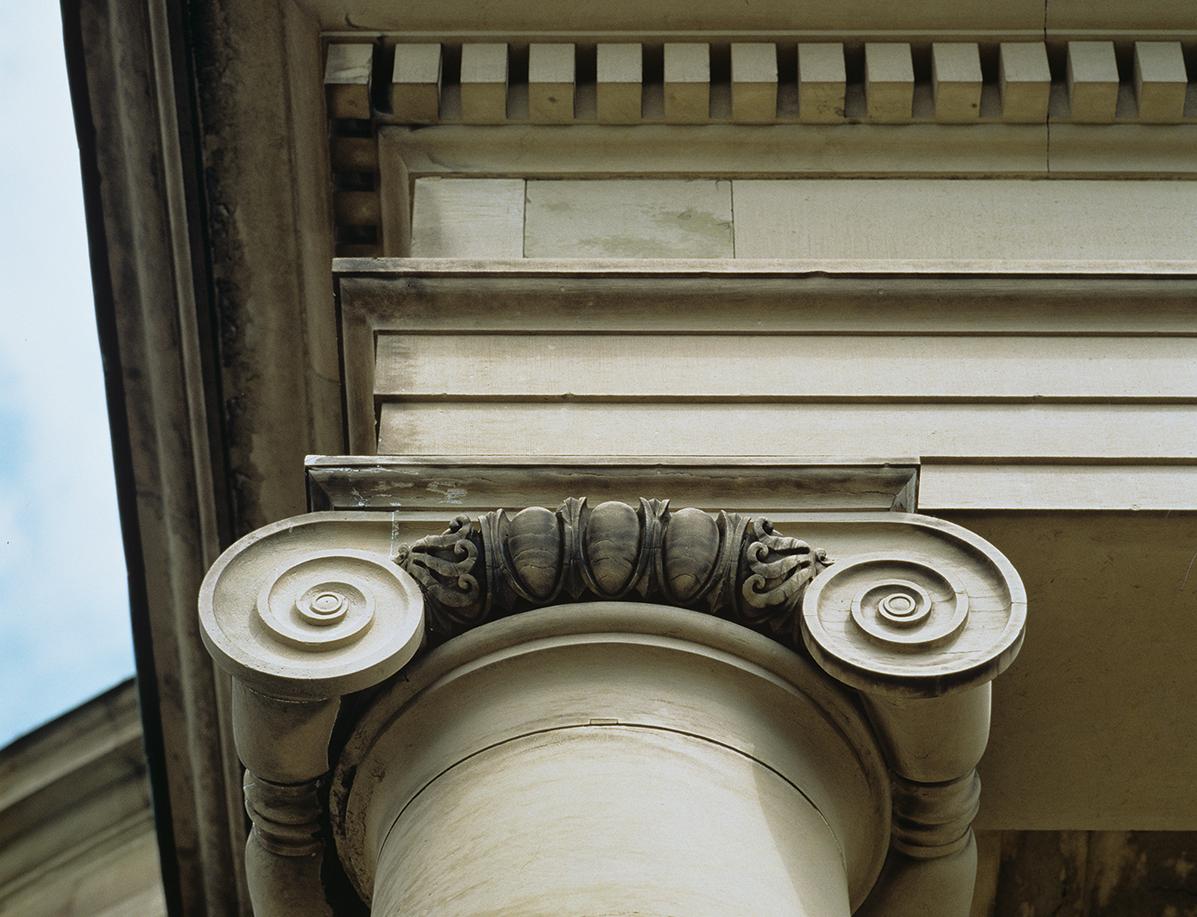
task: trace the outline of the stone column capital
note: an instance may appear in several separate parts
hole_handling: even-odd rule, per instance
[[[281,698],[309,700],[333,698],[374,686],[397,672],[416,652],[424,638],[424,598],[418,584],[385,553],[354,546],[352,540],[327,539],[327,532],[308,517],[284,520],[250,534],[227,549],[209,571],[200,589],[199,606],[202,638],[211,655],[220,667],[258,693]]]
[[[522,633],[520,622],[552,621],[564,641],[572,620],[599,606],[620,611],[622,634],[667,625],[664,639],[726,619],[771,639],[779,653],[810,671],[811,692],[831,721],[845,721],[833,699],[850,689],[863,732],[856,744],[880,763],[869,805],[893,815],[867,819],[888,857],[875,884],[876,866],[852,868],[852,896],[866,914],[964,913],[972,891],[976,855],[971,826],[981,792],[975,770],[989,736],[990,682],[1014,660],[1023,639],[1027,599],[1016,570],[991,544],[959,526],[925,516],[899,513],[787,513],[773,521],[755,513],[672,507],[668,500],[607,501],[592,507],[581,497],[555,507],[506,508],[450,520],[435,512],[316,512],[267,526],[232,545],[211,569],[200,592],[200,621],[205,644],[218,665],[234,677],[234,737],[249,774],[251,892],[260,914],[325,915],[320,866],[331,817],[320,802],[337,762],[328,758],[342,696],[390,683],[345,729],[360,733],[403,682],[393,679],[426,645],[451,644],[421,659],[408,678],[416,680],[452,646],[486,646],[496,633]],[[364,811],[338,825],[341,858],[365,840],[345,833],[345,824],[374,824]],[[603,714],[568,725],[595,729],[607,723]],[[840,761],[840,752],[827,753],[810,773]],[[828,811],[846,803],[834,794],[820,805]],[[429,742],[445,739],[439,726],[422,733]],[[512,616],[497,630],[482,626]]]
[[[837,680],[866,693],[896,697],[929,698],[967,690],[989,682],[1007,668],[1020,650],[1025,627],[1026,595],[1020,578],[1010,562],[988,542],[963,528],[924,516],[903,515],[908,525],[936,535],[926,546],[895,546],[839,558],[831,568],[813,580],[804,597],[801,617],[803,643],[820,666]]]
[[[202,640],[218,666],[233,678],[233,731],[239,757],[246,767],[244,796],[253,827],[246,845],[247,879],[255,913],[263,917],[330,917],[322,881],[325,823],[323,783],[330,768],[329,745],[343,695],[373,687],[396,673],[418,650],[424,639],[424,600],[418,584],[377,546],[334,537],[309,516],[281,521],[246,536],[227,549],[207,573],[198,596]]]

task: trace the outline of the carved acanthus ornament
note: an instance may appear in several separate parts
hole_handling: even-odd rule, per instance
[[[799,643],[798,618],[806,585],[831,562],[824,553],[797,539],[777,533],[767,519],[729,512],[709,513],[693,507],[672,511],[668,501],[641,498],[637,507],[611,500],[589,508],[585,499],[570,498],[554,511],[539,507],[488,512],[475,520],[459,515],[444,533],[401,546],[395,560],[420,583],[426,599],[430,638],[441,641],[494,618],[528,609],[569,602],[622,599],[655,602],[716,614],[769,634],[792,647]]]

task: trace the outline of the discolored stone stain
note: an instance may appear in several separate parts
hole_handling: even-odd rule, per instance
[[[1090,913],[1099,917],[1117,917],[1152,914],[1174,914],[1178,917],[1197,917],[1197,834],[1189,832],[1097,832],[1091,845],[1090,864],[1093,874]]]
[[[468,491],[462,487],[458,486],[458,482],[446,481],[431,481],[424,488],[431,493],[440,494],[445,504],[452,505],[461,505]]]
[[[579,249],[608,256],[630,258],[688,256],[694,257],[721,256],[730,251],[732,236],[732,222],[711,213],[688,208],[684,211],[659,213],[649,217],[649,222],[661,230],[661,235],[633,233],[626,235],[589,236],[578,239]]]
[[[720,246],[731,243],[733,224],[731,220],[723,218],[712,212],[688,208],[676,213],[663,213],[653,217],[653,222],[665,228],[679,229],[698,239],[705,239]]]
[[[1137,917],[1154,914],[1163,917],[1197,917],[1197,832],[1029,831],[1002,833],[999,872],[995,890],[981,894],[974,904],[972,917],[1044,917],[1049,914],[1070,917]]]
[[[732,257],[734,249],[730,183],[704,180],[632,180],[609,183],[598,189],[583,181],[529,182],[527,250],[531,256],[648,258],[657,257]]]
[[[1091,863],[1093,874],[1091,882],[1091,896],[1096,907],[1106,909],[1116,893],[1139,886],[1147,874],[1146,856],[1135,849],[1128,843],[1127,834],[1120,832],[1106,832],[1095,837],[1092,844]]]
[[[302,475],[276,474],[280,456],[290,456],[298,469],[305,454],[341,452],[340,389],[336,375],[310,355],[329,352],[326,344],[336,336],[332,307],[317,320],[307,304],[328,297],[326,284],[311,292],[302,249],[293,233],[260,231],[260,226],[287,227],[302,223],[294,210],[279,211],[276,201],[294,198],[287,170],[277,167],[280,155],[288,156],[291,118],[302,116],[285,103],[286,87],[269,77],[278,63],[262,55],[256,33],[285,34],[281,5],[261,7],[219,1],[195,10],[195,43],[191,51],[198,74],[196,103],[203,160],[201,189],[206,222],[215,345],[214,385],[224,406],[218,448],[227,462],[231,529],[237,535],[278,518],[304,511],[306,499]],[[313,63],[321,52],[309,48]]]
[[[1000,870],[995,897],[989,909],[974,908],[973,915],[990,914],[994,917],[1037,917],[1041,915],[1057,915],[1061,917],[1084,917],[1085,883],[1085,867],[1089,840],[1084,832],[1033,832],[1005,832],[1002,837]]]
[[[1188,850],[1182,852],[1179,856],[1165,861],[1165,865],[1171,865],[1179,880],[1183,882],[1187,880],[1189,876],[1197,866],[1197,862],[1187,858]]]
[[[651,243],[646,243],[645,239],[632,236],[603,236],[581,238],[578,242],[579,248],[590,255],[623,258],[633,258],[650,257],[654,255],[665,253],[653,250]]]

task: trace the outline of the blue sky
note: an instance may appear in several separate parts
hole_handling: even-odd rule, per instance
[[[124,561],[119,535],[108,428],[90,284],[77,152],[66,80],[58,3],[0,4],[0,155],[0,465],[0,746],[128,676],[133,668]]]

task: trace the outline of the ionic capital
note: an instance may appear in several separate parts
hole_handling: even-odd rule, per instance
[[[852,689],[869,715],[865,741],[894,788],[873,794],[892,817],[872,825],[890,836],[888,860],[861,913],[900,914],[904,900],[942,900],[938,914],[954,914],[971,893],[975,848],[971,828],[980,795],[975,770],[989,735],[990,682],[1012,662],[1021,644],[1027,604],[1019,576],[999,552],[971,532],[929,517],[896,513],[788,514],[775,522],[756,514],[673,507],[664,499],[589,504],[579,497],[552,509],[532,507],[456,517],[440,535],[432,513],[327,512],[286,520],[239,541],[212,567],[200,595],[203,639],[217,663],[234,677],[234,724],[239,754],[247,766],[247,806],[255,825],[249,844],[253,888],[261,913],[280,913],[271,902],[286,899],[291,913],[324,913],[324,899],[301,911],[285,888],[319,888],[322,831],[331,816],[314,805],[333,766],[328,748],[343,696],[388,682],[426,646],[444,643],[495,620],[541,609],[564,628],[574,604],[617,602],[651,632],[663,606],[736,622],[815,662],[811,677],[840,691]],[[582,718],[579,729],[607,722]]]
[[[942,901],[944,914],[967,912],[975,869],[975,845],[971,826],[979,806],[980,782],[975,769],[988,742],[992,680],[1010,665],[1022,644],[1027,602],[1018,573],[990,544],[965,530],[932,520],[909,517],[948,536],[955,545],[954,556],[906,545],[847,556],[812,583],[803,600],[802,633],[806,648],[826,673],[860,692],[894,775],[893,843],[889,859],[864,913],[893,915],[927,913],[909,902]]]
[[[327,530],[298,519],[275,524],[251,534],[229,548],[209,571],[201,588],[199,604],[201,631],[206,646],[219,666],[261,694],[283,698],[306,699],[332,698],[373,686],[392,675],[415,654],[423,639],[423,597],[417,584],[383,552],[358,548],[350,539],[330,539]]]
[[[417,584],[385,553],[329,537],[326,529],[288,520],[255,532],[230,547],[209,571],[201,588],[199,606],[202,637],[215,662],[233,677],[233,730],[239,757],[246,766],[244,796],[253,827],[246,846],[247,878],[256,914],[295,917],[324,917],[331,913],[321,882],[325,817],[321,784],[330,768],[328,748],[343,695],[379,684],[409,661],[424,640],[423,599]]]

